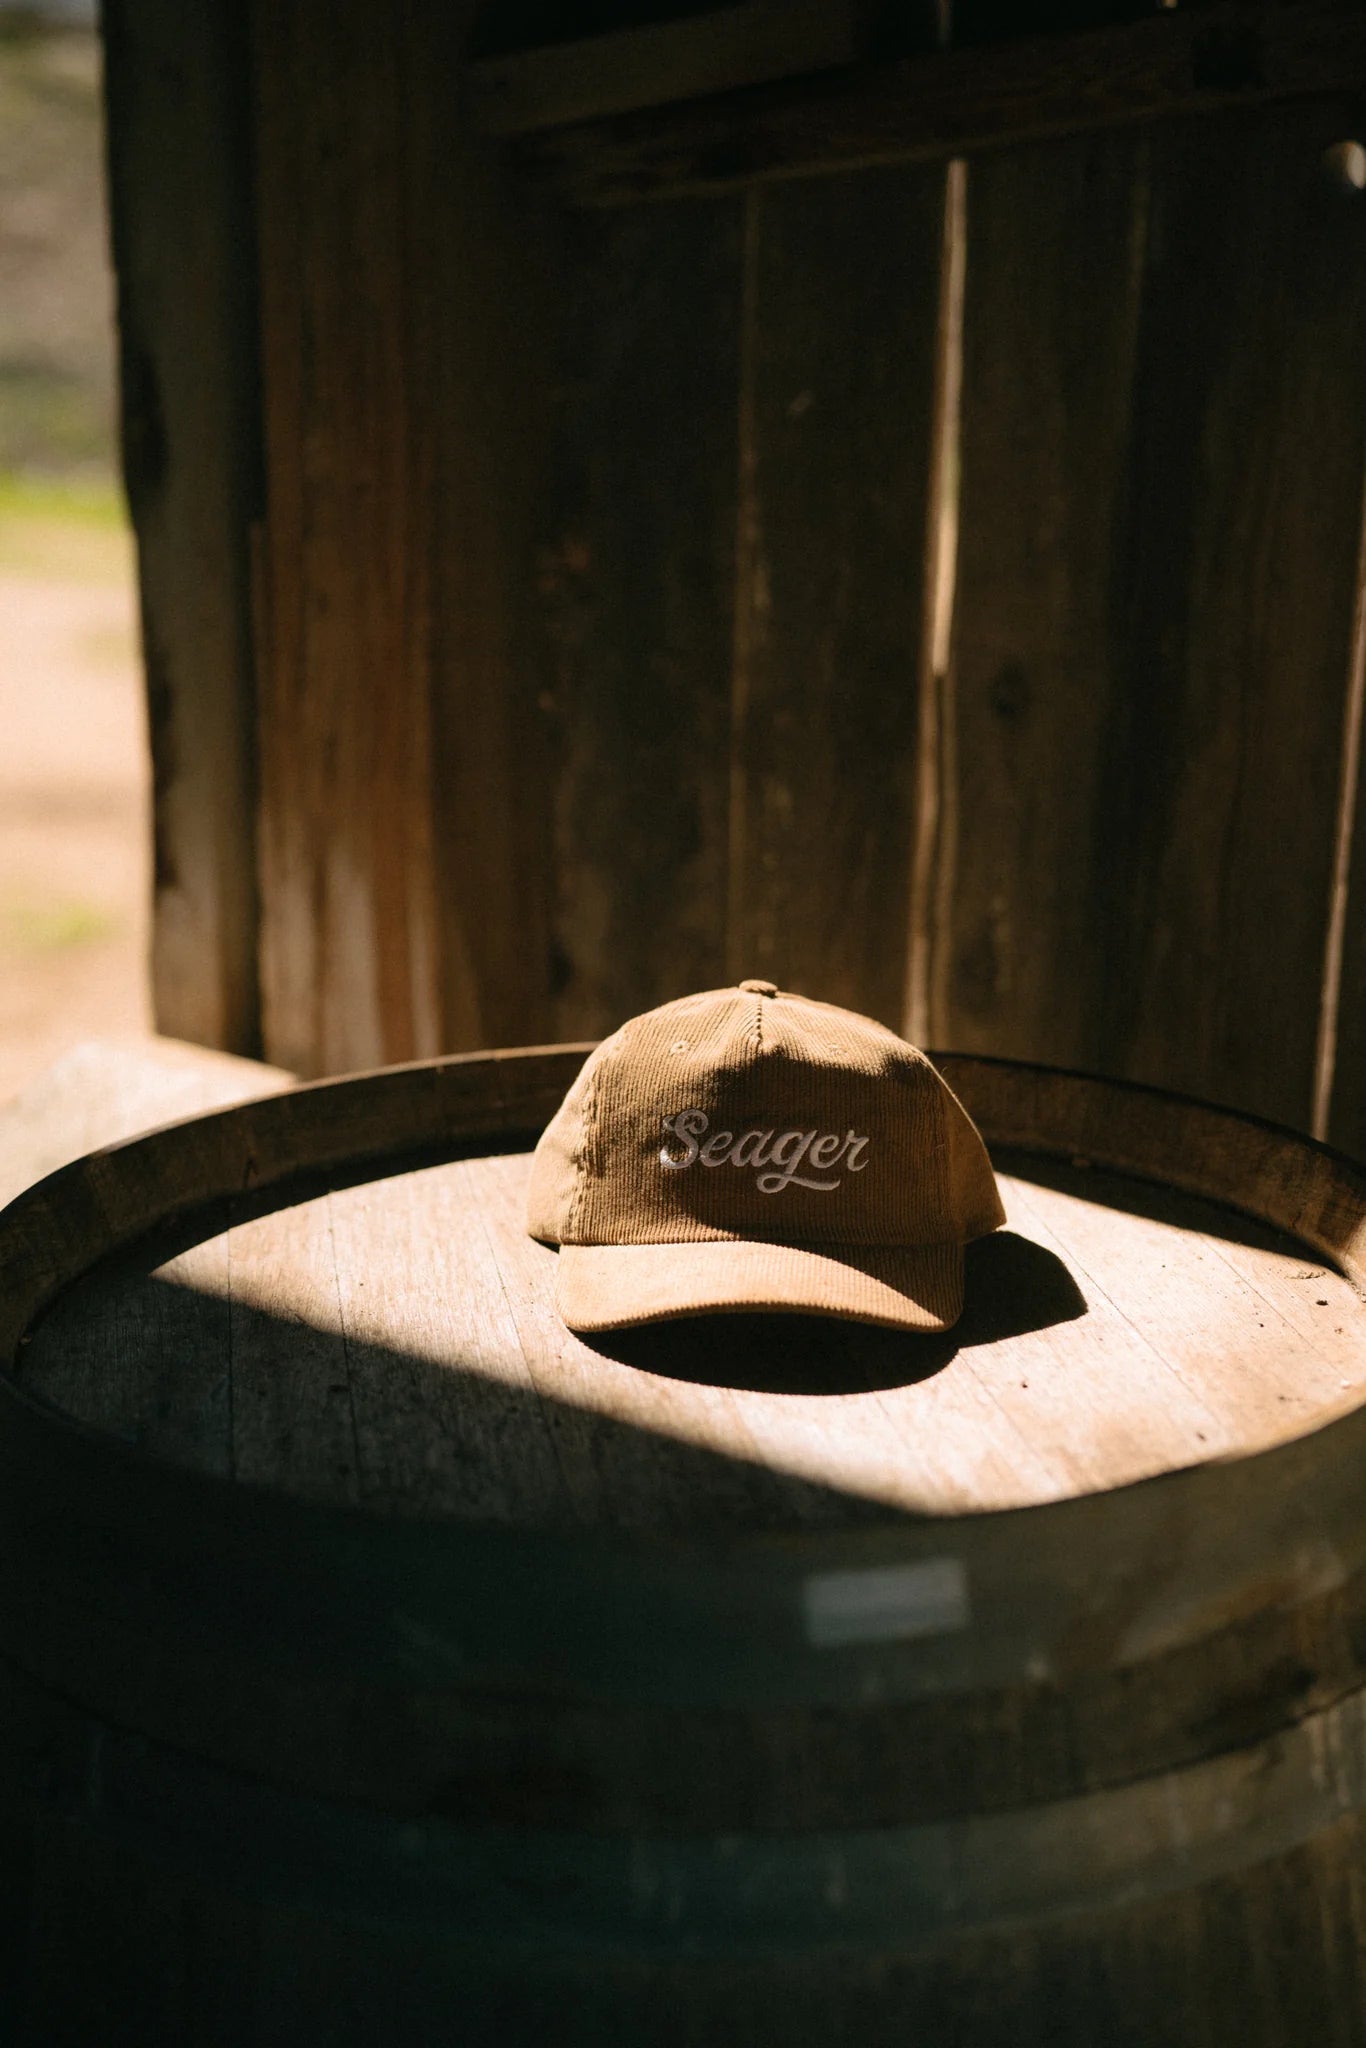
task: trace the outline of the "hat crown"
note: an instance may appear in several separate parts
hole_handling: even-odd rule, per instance
[[[858,1247],[962,1243],[1003,1221],[991,1166],[970,1119],[926,1056],[874,1019],[754,982],[683,998],[632,1019],[595,1049],[538,1146],[531,1180],[529,1226],[534,1235],[566,1245],[632,1245],[732,1239]]]

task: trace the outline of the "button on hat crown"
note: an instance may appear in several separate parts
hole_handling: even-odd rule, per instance
[[[593,1052],[537,1147],[529,1189],[530,1234],[561,1247],[555,1294],[569,1326],[588,1331],[708,1311],[778,1309],[837,1314],[909,1328],[944,1328],[962,1309],[963,1243],[1005,1220],[989,1162],[972,1122],[926,1056],[876,1021],[754,981],[681,999],[628,1021]]]

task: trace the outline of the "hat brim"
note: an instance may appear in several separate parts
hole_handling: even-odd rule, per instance
[[[696,1242],[623,1246],[565,1245],[559,1251],[555,1291],[557,1308],[569,1329],[582,1333],[634,1327],[691,1315],[738,1313],[806,1313],[928,1333],[951,1328],[963,1311],[964,1249],[958,1242],[919,1246],[840,1247],[767,1243],[750,1240],[710,1240]]]

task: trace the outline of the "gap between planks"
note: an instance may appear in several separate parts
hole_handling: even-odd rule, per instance
[[[725,954],[728,978],[735,981],[753,971],[751,963],[741,958],[744,923],[742,894],[746,872],[747,808],[747,758],[744,742],[749,710],[755,610],[750,596],[759,567],[756,422],[759,245],[762,201],[761,189],[751,186],[745,194],[742,233],[738,396],[736,426],[737,466],[735,568],[730,724]]]
[[[911,850],[910,926],[907,941],[906,1036],[918,1046],[939,1042],[936,1021],[943,1014],[942,987],[951,934],[954,848],[957,834],[954,710],[950,669],[958,542],[964,309],[967,251],[967,163],[955,158],[946,168],[939,314],[924,575],[930,601],[926,609],[918,690],[919,730],[914,843]]]
[[[1360,769],[1363,705],[1366,700],[1366,478],[1364,474],[1359,549],[1347,683],[1344,705],[1341,765],[1328,922],[1326,931],[1318,1029],[1311,1128],[1312,1137],[1322,1142],[1328,1139],[1336,1074],[1338,1033],[1346,926]]]

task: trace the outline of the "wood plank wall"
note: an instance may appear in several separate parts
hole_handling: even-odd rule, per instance
[[[248,40],[240,10],[223,0],[186,10],[174,0],[105,0],[103,10],[111,236],[118,280],[122,443],[126,489],[137,532],[149,733],[155,783],[153,965],[159,1026],[164,1033],[251,1056],[260,1050],[255,814],[255,732],[249,541],[265,489],[260,449]]]
[[[732,737],[727,956],[731,979],[758,974],[894,1020],[904,1008],[915,810],[920,668],[928,625],[926,576],[945,169],[918,166],[751,191],[747,204],[746,344],[738,419],[740,498]]]
[[[458,75],[459,10],[282,0],[254,16],[260,240],[264,441],[268,489],[258,583],[262,1040],[277,1063],[311,1074],[544,1035],[545,947],[540,916],[543,779],[536,773],[531,661],[521,655],[530,590],[512,573],[530,558],[518,526],[547,377],[535,348],[535,265],[520,256],[521,225],[453,127],[432,83]]]
[[[953,669],[959,827],[934,1033],[948,1042],[1114,1072],[1224,1099],[1306,1128],[1312,1118],[1366,444],[1366,210],[1332,187],[1321,162],[1351,111],[1330,101],[1028,149],[983,162],[969,173],[958,581]]]
[[[560,1039],[601,1034],[638,1008],[642,988],[704,988],[724,981],[730,693],[736,578],[736,412],[742,315],[742,208],[733,201],[702,201],[664,209],[593,214],[566,219],[558,271],[566,310],[558,364],[554,475],[539,549],[542,691],[549,773],[547,802],[554,828],[548,877],[551,908],[553,1032]]]
[[[1352,105],[1332,99],[1019,147],[967,166],[953,607],[948,669],[925,716],[935,350],[943,307],[944,170],[865,171],[589,218],[641,251],[638,269],[570,299],[602,338],[635,320],[666,248],[685,264],[682,222],[732,269],[741,341],[713,296],[678,291],[692,317],[657,355],[603,341],[597,405],[630,425],[610,490],[616,520],[633,525],[630,463],[659,442],[709,451],[704,486],[649,528],[658,604],[608,627],[607,667],[629,669],[634,715],[598,726],[574,776],[618,792],[562,837],[556,903],[561,1029],[589,1034],[716,973],[760,973],[907,1026],[914,916],[925,924],[924,1030],[933,1043],[1107,1071],[1233,1103],[1308,1129],[1314,1122],[1366,454],[1366,204],[1324,175],[1323,153],[1351,129]],[[566,418],[559,495],[562,551],[571,547],[603,446],[582,414]],[[659,654],[669,579],[692,592],[692,681]],[[702,584],[683,565],[735,500],[736,548]],[[1348,1002],[1366,943],[1360,892],[1345,931]],[[680,385],[671,352],[694,348],[714,374]],[[931,831],[931,876],[911,901],[916,845]],[[601,904],[622,918],[605,985]],[[934,747],[927,819],[921,748]],[[625,535],[599,587],[632,556]],[[695,720],[681,750],[680,700]]]
[[[253,14],[266,495],[257,576],[262,1033],[266,1056],[309,1073],[483,1043],[598,1034],[635,1010],[706,984],[757,973],[918,1029],[933,1042],[1105,1070],[1212,1097],[1366,1146],[1366,831],[1350,769],[1366,454],[1366,198],[1324,173],[1324,151],[1353,133],[1360,104],[1337,94],[1030,143],[969,160],[843,172],[615,209],[560,212],[518,187],[458,112],[459,10],[282,0]]]

